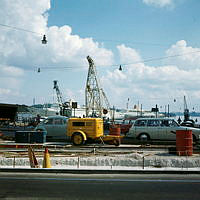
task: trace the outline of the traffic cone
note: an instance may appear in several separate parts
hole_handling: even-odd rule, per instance
[[[39,168],[39,165],[37,159],[33,150],[31,146],[28,147],[28,152],[30,164],[31,168]]]
[[[44,157],[43,162],[43,168],[51,168],[50,155],[48,151],[48,149],[49,148],[45,147]]]

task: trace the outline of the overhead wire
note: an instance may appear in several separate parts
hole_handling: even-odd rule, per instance
[[[164,46],[166,47],[172,45],[170,44],[164,44],[145,42],[132,41],[130,42],[131,41],[119,40],[112,40],[106,39],[96,38],[92,38],[95,40],[99,40],[96,42],[100,41],[104,42],[119,43],[133,44],[140,45],[155,46]]]
[[[20,28],[13,26],[2,24],[0,22],[0,26],[1,26],[13,29],[17,30],[31,33],[40,35],[44,35],[43,34],[38,32],[32,31],[26,29]]]
[[[131,41],[115,40],[105,39],[101,38],[103,39],[99,38],[91,38],[94,40],[99,40],[105,42],[123,43],[123,42],[127,44],[127,43],[130,44],[146,45],[155,46],[169,46],[169,44],[160,44],[156,43],[142,42],[138,42],[134,41],[130,42]],[[42,35],[42,33],[37,32],[18,27],[5,24],[1,24],[0,22],[0,26],[6,27],[9,28],[16,30],[23,31],[35,34],[39,34]]]
[[[138,61],[131,63],[125,63],[120,65],[126,65],[124,66],[129,65],[141,63],[145,63],[154,61],[166,59],[171,58],[178,57],[190,54],[196,53],[200,53],[200,49],[199,51],[195,51],[181,54],[177,54],[168,56],[155,58],[151,58],[139,61]]]
[[[171,58],[176,57],[178,57],[189,54],[198,53],[200,52],[200,50],[198,51],[191,52],[180,54],[172,55],[163,57],[153,58],[146,59],[138,61],[137,61],[130,63],[123,63],[111,65],[99,65],[96,67],[114,67],[122,65],[122,66],[133,65],[131,64],[145,63],[155,61]],[[17,30],[21,31],[30,32],[28,33],[38,34],[42,35],[43,34],[33,31],[32,31],[25,29],[21,28],[0,23],[0,27],[1,26]],[[87,66],[70,66],[68,67],[38,67],[46,70],[59,69],[67,69],[82,68]],[[133,43],[142,45],[146,45],[163,46],[167,46],[167,44],[150,43],[142,42],[130,42]],[[99,40],[110,42],[124,42],[122,41],[114,40],[100,39]],[[97,40],[97,38],[94,38],[94,40]],[[127,44],[127,41],[126,42]]]
[[[139,61],[137,61],[130,63],[117,64],[111,65],[96,65],[96,67],[117,67],[121,65],[122,66],[126,66],[135,64],[144,63],[160,60],[172,58],[178,57],[190,54],[199,53],[200,53],[200,49],[199,51],[187,52],[187,53],[172,55],[163,57],[153,58],[146,59]],[[61,67],[40,67],[38,68],[47,70],[52,69],[50,70],[54,69],[70,69],[79,68],[88,67],[83,65],[81,66],[77,66]]]

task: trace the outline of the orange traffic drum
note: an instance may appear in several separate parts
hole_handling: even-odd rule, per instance
[[[120,136],[121,130],[120,125],[116,125],[114,124],[110,126],[109,131],[109,135],[113,135]]]
[[[182,156],[192,156],[193,152],[193,141],[192,132],[193,131],[185,129],[187,130],[176,130],[176,151],[177,155]]]

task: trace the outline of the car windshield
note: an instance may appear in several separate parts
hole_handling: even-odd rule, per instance
[[[44,124],[49,124],[47,125],[52,124],[53,124],[53,119],[46,119],[45,121],[44,119]]]

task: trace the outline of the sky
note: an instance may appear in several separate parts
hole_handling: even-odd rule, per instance
[[[0,0],[0,103],[7,103],[32,105],[34,101],[38,104],[57,102],[52,82],[56,79],[65,101],[71,99],[81,105],[85,105],[85,87],[87,78],[88,66],[87,58],[88,54],[94,61],[100,83],[111,105],[117,108],[127,108],[131,109],[136,105],[142,105],[142,109],[149,110],[157,104],[162,112],[168,104],[171,111],[183,111],[183,99],[186,95],[188,109],[200,112],[200,13],[200,0],[194,0],[67,0]],[[46,45],[40,43],[44,33],[48,41]],[[121,64],[122,71],[118,70]]]

